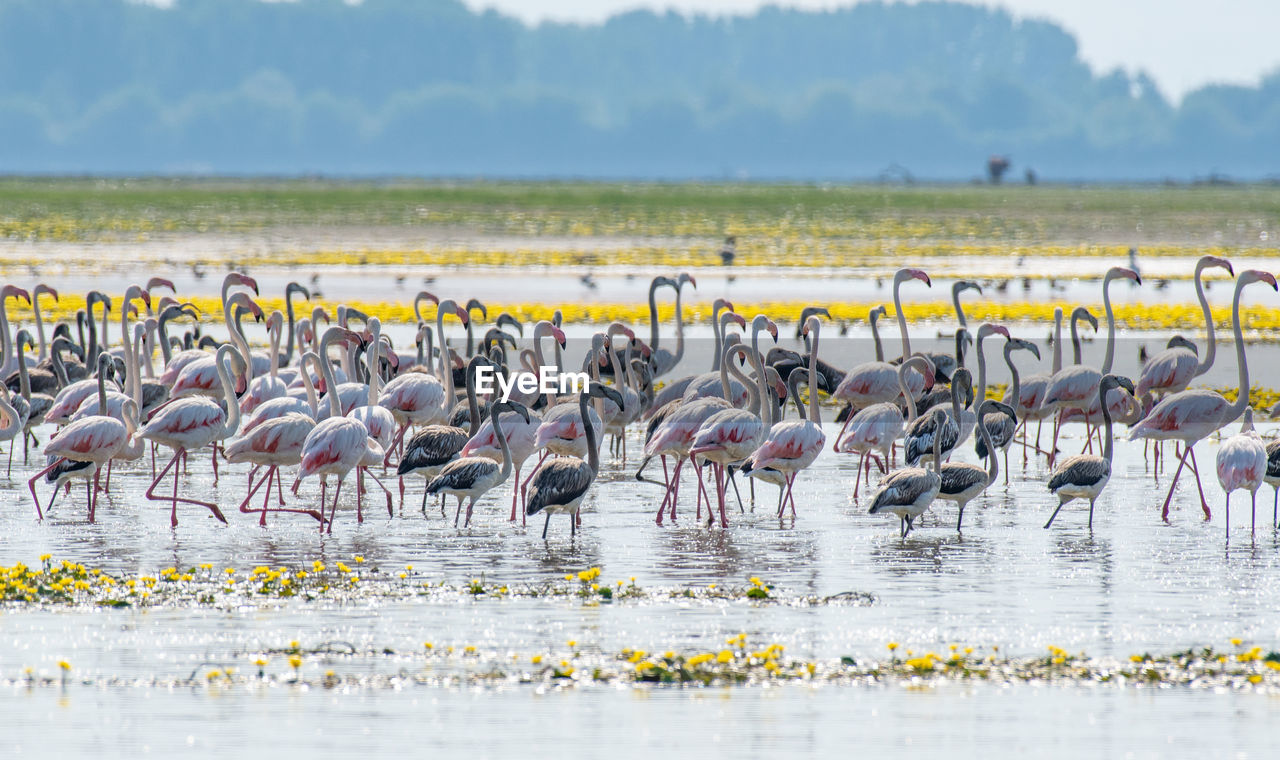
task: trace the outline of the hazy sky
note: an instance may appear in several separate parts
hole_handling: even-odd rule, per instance
[[[1019,15],[1053,19],[1075,34],[1080,44],[1082,57],[1097,70],[1108,70],[1118,66],[1129,70],[1146,69],[1159,83],[1166,94],[1176,99],[1189,90],[1209,82],[1256,83],[1260,76],[1280,67],[1280,47],[1277,43],[1277,32],[1280,28],[1280,0],[1023,0],[992,0],[984,4],[1004,7]],[[463,0],[472,7],[492,7],[533,22],[548,19],[597,21],[618,11],[644,7],[720,13],[749,11],[768,3],[764,0]],[[850,0],[773,0],[777,5],[821,8],[852,4]]]

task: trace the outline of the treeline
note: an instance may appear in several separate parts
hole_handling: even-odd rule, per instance
[[[1172,105],[1145,75],[1095,74],[1080,59],[1074,38],[1052,23],[1016,19],[1002,11],[950,3],[862,4],[829,13],[766,8],[752,16],[721,18],[629,12],[600,25],[524,24],[497,13],[473,13],[455,0],[307,0],[267,3],[251,0],[179,0],[169,9],[125,0],[0,0],[0,171],[431,174],[689,177],[869,177],[896,163],[923,178],[961,178],[978,175],[988,153],[1011,154],[1016,172],[1033,165],[1043,178],[1129,178],[1186,177],[1218,172],[1250,179],[1280,174],[1280,71],[1255,88],[1210,86]]]

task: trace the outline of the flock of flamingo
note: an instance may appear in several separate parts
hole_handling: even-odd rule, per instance
[[[48,343],[39,298],[59,295],[44,284],[29,291],[7,284],[0,293],[0,338],[5,388],[0,392],[1,440],[10,441],[10,468],[20,435],[25,459],[47,430],[44,465],[27,481],[39,518],[74,481],[84,481],[89,522],[117,464],[140,463],[150,446],[151,482],[145,498],[167,503],[175,527],[180,505],[200,506],[227,522],[217,503],[193,497],[182,485],[191,455],[210,449],[215,484],[220,462],[249,465],[243,514],[306,514],[331,533],[344,485],[354,472],[357,519],[363,520],[363,496],[376,485],[393,513],[394,494],[383,480],[394,471],[403,505],[407,479],[424,479],[423,514],[432,495],[457,499],[452,522],[470,524],[477,501],[511,479],[510,521],[544,513],[543,539],[552,514],[568,514],[571,537],[581,524],[580,509],[599,471],[603,439],[611,436],[610,454],[625,461],[628,429],[644,426],[644,454],[637,480],[654,459],[662,464],[664,490],[654,521],[676,520],[682,479],[692,469],[697,520],[728,527],[729,488],[738,493],[737,475],[778,486],[777,517],[796,516],[795,481],[826,446],[818,389],[842,406],[833,452],[859,455],[852,495],[881,471],[869,512],[898,515],[901,537],[939,499],[957,505],[956,530],[962,529],[965,507],[998,480],[1001,456],[1008,483],[1010,447],[1047,457],[1051,472],[1047,486],[1059,502],[1045,527],[1074,499],[1088,500],[1090,529],[1096,501],[1112,475],[1115,424],[1129,425],[1129,440],[1146,439],[1159,467],[1162,442],[1174,440],[1178,465],[1163,506],[1164,519],[1183,468],[1194,473],[1206,521],[1209,517],[1194,445],[1243,416],[1243,426],[1218,449],[1217,473],[1228,500],[1240,488],[1255,496],[1264,481],[1280,489],[1280,444],[1265,445],[1253,429],[1239,298],[1250,283],[1277,284],[1271,273],[1247,269],[1236,278],[1232,314],[1240,386],[1234,403],[1216,392],[1188,388],[1214,364],[1215,327],[1200,279],[1207,268],[1235,272],[1225,259],[1205,255],[1195,269],[1196,292],[1206,320],[1206,351],[1180,336],[1146,363],[1137,382],[1112,372],[1116,331],[1109,291],[1114,280],[1142,281],[1132,269],[1113,267],[1101,283],[1108,342],[1101,367],[1081,362],[1079,322],[1100,325],[1085,307],[1068,318],[1075,362],[1063,365],[1062,308],[1055,313],[1052,372],[1021,377],[1014,353],[1041,355],[1036,344],[1010,336],[1008,328],[984,322],[971,335],[959,296],[978,284],[960,280],[952,289],[958,322],[954,353],[913,353],[899,291],[910,281],[932,284],[923,270],[898,270],[892,292],[901,341],[901,357],[886,361],[877,326],[883,305],[869,314],[877,357],[843,372],[818,358],[824,308],[806,308],[797,329],[806,351],[760,346],[763,332],[776,344],[779,328],[764,314],[747,321],[721,298],[711,313],[715,339],[708,373],[671,377],[686,349],[679,301],[692,276],[656,277],[649,286],[650,339],[617,322],[594,334],[580,368],[592,378],[584,392],[568,395],[517,390],[504,400],[477,391],[476,377],[484,366],[509,378],[550,366],[564,370],[567,343],[558,317],[528,326],[505,312],[481,335],[473,316],[488,320],[485,306],[417,294],[416,354],[396,351],[377,318],[343,306],[296,318],[294,299],[311,297],[297,282],[285,288],[286,312],[262,313],[256,280],[232,271],[220,290],[227,343],[201,333],[198,312],[163,278],[129,287],[119,301],[92,290],[74,325],[58,322]],[[1012,382],[1001,400],[988,399],[984,341],[999,334]],[[660,347],[656,294],[674,289],[677,323],[675,351]],[[321,483],[317,507],[285,501],[286,469],[296,468],[291,491],[315,475]],[[1059,457],[1060,430],[1073,420],[1087,425],[1083,452]],[[4,307],[12,297],[32,304],[35,324],[12,332]],[[243,322],[246,315],[266,326],[269,350],[252,350]],[[970,439],[986,466],[949,461]],[[466,340],[446,341],[445,318],[460,320]],[[196,319],[181,337],[169,335],[170,322]],[[1041,448],[1041,426],[1052,424],[1052,444]],[[434,326],[421,315],[427,302],[435,304]],[[119,319],[119,344],[111,345],[112,319]],[[970,349],[976,356],[976,376],[964,365]],[[163,466],[156,461],[158,447],[172,452]],[[894,469],[900,447],[907,465]],[[529,326],[532,344],[519,348]]]

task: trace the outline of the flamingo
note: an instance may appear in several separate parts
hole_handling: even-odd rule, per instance
[[[696,279],[686,273],[681,273],[675,282],[667,279],[666,284],[672,285],[676,289],[675,310],[677,347],[674,353],[658,347],[658,334],[652,286],[650,299],[651,313],[651,339],[650,344],[655,378],[668,374],[678,365],[684,356],[685,346],[682,306],[682,290],[684,284],[689,283],[696,291],[697,287]]]
[[[545,541],[551,515],[559,513],[569,514],[571,521],[571,540],[575,537],[581,505],[599,470],[599,443],[594,426],[586,426],[585,431],[587,460],[569,456],[559,456],[546,461],[533,473],[528,492],[527,515],[532,516],[546,511],[546,518],[542,535]],[[591,398],[610,398],[621,407],[623,402],[621,396],[611,388],[592,381],[578,399],[579,419],[588,419],[588,403]]]
[[[105,415],[106,400],[104,392],[99,395],[100,415],[86,418],[70,423],[45,445],[43,453],[53,460],[27,482],[36,506],[38,519],[44,519],[35,486],[36,482],[67,462],[92,462],[93,483],[87,498],[90,522],[95,522],[99,476],[102,465],[116,458],[134,459],[142,454],[140,441],[135,440],[137,408],[131,399],[126,403],[123,421]],[[103,354],[99,359],[99,377],[105,377],[106,366],[111,360]],[[0,413],[4,413],[7,421],[11,419],[8,403],[0,401]],[[60,484],[55,482],[55,493]]]
[[[1225,493],[1225,520],[1227,540],[1230,536],[1230,500],[1232,492],[1239,489],[1249,490],[1251,497],[1251,539],[1254,535],[1256,527],[1256,494],[1268,471],[1268,452],[1254,429],[1252,408],[1246,407],[1240,433],[1226,439],[1219,447],[1216,458],[1216,470],[1219,482]]]
[[[444,465],[460,456],[472,455],[461,453],[472,435],[479,433],[482,416],[476,394],[475,385],[478,367],[489,363],[483,357],[475,356],[470,359],[465,376],[469,429],[451,425],[428,425],[419,430],[408,443],[397,465],[397,471],[403,500],[404,478],[412,474],[420,475],[429,483],[437,476]],[[425,516],[428,494],[424,492],[422,510]],[[445,503],[441,500],[442,516]]]
[[[837,440],[833,450],[840,452],[859,452],[858,475],[855,479],[854,500],[858,498],[859,488],[864,476],[869,486],[870,462],[866,461],[868,453],[875,451],[879,453],[881,462],[887,465],[891,448],[904,433],[906,426],[917,419],[917,405],[907,386],[907,372],[912,369],[919,371],[926,379],[927,384],[935,375],[935,371],[929,359],[921,354],[906,359],[898,368],[899,385],[908,407],[908,415],[904,419],[902,411],[896,402],[883,402],[861,409],[849,422],[845,435]]]
[[[994,449],[1003,450],[1005,469],[1005,483],[1008,484],[1008,451],[1013,441],[1018,424],[1016,413],[1012,415],[1005,414],[1000,410],[988,416],[979,415],[978,419],[982,421],[981,427],[988,429],[990,435],[981,437],[975,443],[975,450],[980,459],[989,455],[994,456]],[[1011,387],[1004,397],[1009,400],[1022,398],[1019,373],[1012,359],[1012,351],[1017,350],[1027,350],[1039,360],[1040,356],[1038,347],[1033,343],[1019,339],[1008,339],[1003,350],[1006,365],[1009,369],[1012,379]],[[995,445],[993,450],[989,442],[993,441]],[[1005,401],[1006,406],[1010,401]]]
[[[1216,346],[1214,322],[1204,291],[1202,279],[1204,270],[1214,267],[1222,268],[1234,277],[1232,265],[1224,258],[1207,255],[1200,258],[1195,266],[1194,281],[1196,294],[1205,319],[1207,339],[1206,353],[1203,359],[1199,358],[1193,350],[1183,347],[1171,347],[1153,356],[1143,368],[1136,387],[1138,397],[1150,392],[1158,395],[1171,394],[1186,390],[1192,380],[1207,373],[1212,366],[1216,355]]]
[[[157,410],[138,434],[141,438],[172,448],[175,454],[155,478],[146,492],[146,498],[155,501],[171,501],[171,526],[177,527],[177,506],[179,502],[206,507],[220,522],[227,522],[216,504],[178,496],[181,469],[177,463],[188,451],[197,450],[233,435],[239,425],[240,414],[230,375],[230,363],[234,348],[227,344],[219,348],[215,358],[227,411],[205,396],[195,396],[174,400]],[[174,473],[173,491],[170,497],[156,495],[155,490],[171,468]]]
[[[1088,407],[1096,393],[1101,376],[1111,372],[1114,356],[1115,334],[1115,320],[1110,298],[1110,284],[1117,279],[1128,279],[1140,285],[1142,280],[1134,270],[1121,267],[1111,267],[1104,277],[1102,286],[1104,307],[1108,331],[1105,355],[1101,369],[1096,369],[1078,363],[1055,374],[1047,390],[1044,403],[1058,410],[1058,421],[1055,425],[1054,438],[1050,461],[1052,467],[1056,458],[1058,436],[1065,410],[1076,409],[1087,412]],[[1073,315],[1073,342],[1075,336]]]
[[[530,412],[524,405],[517,402],[499,402],[492,404],[489,419],[502,454],[501,465],[489,457],[477,456],[466,456],[447,462],[426,487],[426,495],[438,493],[455,496],[459,502],[454,525],[456,529],[464,498],[469,498],[464,526],[469,526],[474,506],[478,499],[507,480],[513,469],[512,454],[508,440],[502,429],[502,413],[506,411],[514,412],[528,424],[531,420]]]
[[[643,419],[648,420],[662,407],[671,402],[683,399],[686,390],[693,381],[703,375],[694,374],[665,383],[663,387],[655,396],[649,407],[643,415]],[[723,348],[723,332],[721,316],[724,311],[733,312],[733,304],[727,300],[718,298],[712,304],[711,324],[714,338],[713,357],[711,371],[716,373],[719,369]],[[656,325],[653,329],[656,336]]]
[[[1133,385],[1129,378],[1108,374],[1102,377],[1098,385],[1097,394],[1100,400],[1104,422],[1103,455],[1081,454],[1069,457],[1056,464],[1052,472],[1048,484],[1048,490],[1059,498],[1059,503],[1044,527],[1049,529],[1064,505],[1076,499],[1089,499],[1089,529],[1092,530],[1092,521],[1096,500],[1108,483],[1112,473],[1113,451],[1114,444],[1112,431],[1113,425],[1110,409],[1106,401],[1109,392],[1116,388],[1123,388],[1133,394]]]
[[[943,465],[939,472],[941,480],[938,498],[955,502],[958,507],[956,530],[961,531],[964,510],[968,503],[981,494],[992,485],[998,476],[999,468],[997,456],[990,456],[987,470],[974,464],[949,462]],[[1014,409],[1007,404],[988,399],[983,401],[979,408],[979,416],[985,422],[978,426],[979,440],[984,443],[989,452],[998,446],[992,439],[990,429],[995,426],[989,420],[999,414],[1016,426],[1017,419]]]
[[[310,515],[323,523],[324,516],[315,510],[301,509],[285,509],[282,500],[279,508],[269,509],[272,481],[276,481],[278,490],[280,480],[279,471],[280,467],[300,464],[305,440],[316,424],[312,417],[294,412],[289,412],[262,422],[251,431],[231,442],[224,448],[224,456],[231,463],[250,463],[258,467],[267,467],[267,472],[253,486],[251,473],[248,493],[238,509],[243,513],[259,512],[260,516],[259,524],[265,526],[267,512],[286,512]],[[266,486],[265,496],[261,509],[255,510],[249,507],[249,503],[265,482]]]
[[[454,402],[454,387],[452,371],[448,364],[449,351],[443,341],[443,319],[446,312],[455,314],[465,326],[468,321],[467,313],[453,301],[447,299],[440,302],[437,308],[437,333],[441,338],[439,369],[440,380],[421,372],[409,372],[401,374],[388,383],[382,391],[379,404],[391,412],[399,426],[384,459],[384,465],[389,466],[392,451],[403,441],[407,430],[411,426],[442,423],[452,409]]]
[[[914,520],[924,513],[939,494],[942,482],[939,469],[942,458],[941,444],[942,436],[934,435],[932,439],[933,449],[933,469],[918,467],[906,467],[893,472],[882,481],[873,499],[869,514],[891,513],[899,516],[901,524],[900,538],[905,538],[913,528]],[[941,429],[947,424],[947,414],[942,408],[935,408],[929,416],[933,429]]]
[[[1162,519],[1167,521],[1169,507],[1177,481],[1186,460],[1190,457],[1206,520],[1212,516],[1204,496],[1194,455],[1194,444],[1240,416],[1249,405],[1249,380],[1245,347],[1240,316],[1241,293],[1246,286],[1255,282],[1263,282],[1277,289],[1276,277],[1259,270],[1245,270],[1237,280],[1233,298],[1232,319],[1239,374],[1238,397],[1232,404],[1217,392],[1206,390],[1187,390],[1167,396],[1154,407],[1149,414],[1130,431],[1130,440],[1145,438],[1157,440],[1177,440],[1183,443],[1183,451],[1162,510]]]
[[[698,456],[710,462],[714,470],[721,527],[728,527],[725,509],[725,468],[729,465],[746,459],[763,443],[765,436],[765,423],[761,416],[768,392],[764,370],[758,352],[746,346],[738,345],[730,347],[723,360],[725,367],[747,387],[750,393],[750,409],[725,409],[710,416],[695,433],[689,455],[694,462]],[[739,354],[745,356],[752,365],[756,375],[755,384],[731,362]],[[709,526],[714,524],[714,515],[709,508]]]
[[[858,365],[851,369],[837,387],[833,395],[836,400],[850,405],[851,412],[840,432],[842,437],[855,412],[873,404],[893,401],[900,395],[896,366],[883,361],[875,361]],[[931,281],[923,270],[904,268],[896,272],[893,285],[893,297],[902,343],[902,354],[904,358],[911,355],[907,321],[901,307],[900,286],[911,279],[918,279],[931,287]],[[918,396],[924,388],[925,377],[913,374],[909,377],[908,386],[912,396]]]
[[[371,449],[371,440],[363,423],[342,415],[336,394],[327,394],[330,416],[317,424],[305,438],[301,456],[301,465],[291,489],[296,496],[302,480],[312,475],[320,475],[322,479],[321,505],[320,512],[323,516],[325,504],[325,477],[335,475],[338,480],[329,517],[321,521],[321,528],[331,533],[341,489],[346,477],[352,469],[362,465]],[[345,328],[331,327],[321,345],[327,349],[329,344],[340,339],[343,347],[360,342],[360,336]],[[325,355],[318,355],[321,373],[327,386],[332,389],[337,386],[332,366]]]
[[[543,420],[536,413],[530,412],[526,415],[507,412],[502,424],[502,430],[514,468],[514,478],[512,482],[512,505],[509,520],[516,520],[517,496],[522,497],[527,506],[527,489],[521,485],[521,471],[524,464],[536,449],[539,428]],[[463,457],[483,456],[495,460],[503,456],[500,442],[492,421],[492,409],[490,416],[466,441],[458,454]]]
[[[940,428],[935,423],[939,418],[932,414],[918,417],[907,429],[904,440],[904,457],[908,465],[914,466],[923,459],[930,457],[934,451],[941,451],[943,457],[948,457],[963,441],[962,434],[965,426],[963,417],[967,407],[975,398],[968,370],[960,367],[956,371],[951,383],[952,405],[950,412],[940,407],[935,407],[935,411],[941,411],[943,424]]]
[[[1267,443],[1266,447],[1267,459],[1267,467],[1264,479],[1267,484],[1272,485],[1274,491],[1273,512],[1273,528],[1280,528],[1280,439],[1276,439]]]
[[[9,322],[7,315],[7,303],[10,298],[24,300],[30,305],[32,301],[30,293],[26,290],[10,284],[0,288],[0,351],[2,362],[0,366],[0,376],[8,376],[16,367],[16,361],[15,352],[10,342]]]
[[[808,371],[809,401],[809,419],[783,422],[773,426],[763,444],[745,462],[741,472],[748,476],[752,470],[773,468],[785,474],[787,482],[786,500],[790,502],[793,518],[795,514],[795,503],[793,493],[794,481],[800,471],[808,467],[815,460],[825,443],[825,435],[822,430],[818,398],[817,361],[820,326],[820,319],[815,316],[805,321],[804,333],[810,335],[811,345]],[[788,389],[798,399],[798,383],[802,381],[805,370],[797,367],[788,377]],[[782,517],[782,508],[777,516]]]
[[[1021,379],[1020,394],[1015,400],[1009,392],[1002,399],[1004,403],[1013,406],[1023,431],[1023,455],[1024,467],[1027,461],[1026,440],[1028,435],[1027,426],[1033,420],[1037,422],[1037,435],[1034,449],[1040,454],[1040,440],[1043,420],[1054,411],[1044,405],[1045,394],[1051,380],[1051,376],[1062,369],[1061,327],[1063,314],[1061,307],[1054,307],[1054,327],[1052,335],[1053,355],[1050,374],[1038,373]]]

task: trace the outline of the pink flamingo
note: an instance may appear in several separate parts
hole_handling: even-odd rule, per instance
[[[273,312],[266,320],[265,325],[268,331],[270,345],[268,374],[255,377],[249,384],[247,392],[240,399],[241,414],[248,415],[264,402],[287,395],[287,384],[279,377],[279,348],[284,325],[284,315],[278,310]]]
[[[786,475],[787,487],[785,499],[778,515],[781,519],[786,503],[790,503],[793,517],[795,516],[794,481],[800,471],[808,467],[817,457],[825,443],[825,435],[822,431],[818,395],[817,361],[820,321],[817,317],[810,317],[804,324],[803,332],[811,337],[808,373],[809,401],[809,418],[779,423],[772,428],[765,442],[747,460],[742,469],[743,475],[749,475],[752,470],[773,468]],[[797,366],[790,374],[787,380],[790,391],[799,404],[798,383],[802,381],[805,370]]]
[[[768,403],[767,395],[769,391],[758,352],[744,345],[734,345],[727,352],[721,364],[749,390],[750,409],[724,409],[710,416],[696,432],[689,453],[690,460],[696,462],[699,457],[711,464],[715,476],[718,508],[722,527],[727,527],[725,468],[729,465],[747,459],[765,440],[765,422],[761,416],[763,403]],[[757,376],[754,383],[731,362],[740,354],[745,356],[752,365]],[[715,515],[709,507],[709,526],[714,525]]]
[[[201,356],[185,362],[173,381],[171,388],[171,398],[178,399],[193,396],[200,396],[208,398],[219,398],[223,394],[220,386],[219,365],[216,358],[202,351]],[[252,364],[248,343],[236,327],[236,323],[232,316],[233,307],[244,307],[260,320],[263,316],[262,310],[246,293],[240,292],[232,295],[224,305],[224,314],[230,337],[229,344],[247,367],[248,375],[236,375],[236,392],[244,390],[250,382]],[[160,381],[165,381],[168,369]],[[171,367],[179,357],[170,362]]]
[[[231,463],[250,463],[258,467],[267,467],[267,471],[254,486],[252,472],[246,497],[238,509],[243,513],[260,512],[259,524],[265,526],[267,512],[287,512],[310,515],[323,523],[324,517],[318,511],[303,509],[285,509],[282,498],[278,509],[269,508],[273,478],[280,489],[279,467],[298,465],[301,461],[303,446],[307,436],[316,425],[315,420],[306,415],[295,413],[286,413],[280,416],[263,421],[250,432],[231,442],[225,447],[224,456]],[[265,482],[266,486],[265,497],[260,510],[249,508],[249,503]]]
[[[1236,403],[1231,403],[1216,392],[1208,390],[1188,390],[1168,396],[1153,408],[1148,416],[1131,429],[1129,439],[1177,440],[1182,442],[1184,449],[1162,510],[1162,518],[1167,521],[1169,507],[1178,478],[1189,456],[1195,476],[1205,518],[1211,518],[1210,509],[1205,499],[1194,456],[1194,444],[1240,416],[1249,405],[1249,380],[1245,347],[1240,318],[1240,301],[1243,288],[1254,282],[1264,282],[1276,289],[1276,279],[1271,274],[1258,270],[1245,270],[1237,280],[1233,299],[1232,318],[1239,374],[1239,388]]]
[[[141,442],[135,440],[137,407],[131,399],[125,404],[124,421],[103,415],[85,418],[66,425],[43,449],[43,454],[54,459],[27,482],[37,509],[38,519],[44,519],[35,486],[36,481],[66,462],[91,462],[93,467],[93,483],[87,497],[90,523],[95,521],[100,469],[102,465],[116,458],[136,459],[142,452]],[[99,356],[99,373],[103,373],[111,360],[106,354]],[[106,402],[104,394],[99,397],[100,409],[105,412]],[[0,411],[8,412],[2,407],[7,405],[0,401]]]
[[[0,367],[0,377],[6,377],[16,369],[16,355],[10,340],[10,330],[7,315],[7,303],[10,298],[24,300],[29,304],[33,303],[29,291],[13,285],[5,285],[0,290],[0,351],[2,363]]]
[[[1206,373],[1212,367],[1216,354],[1216,343],[1213,317],[1204,292],[1202,278],[1205,268],[1221,267],[1234,276],[1232,265],[1226,259],[1207,255],[1200,258],[1195,267],[1194,280],[1196,293],[1205,319],[1207,338],[1206,354],[1202,360],[1189,348],[1179,346],[1162,351],[1151,358],[1143,368],[1136,389],[1136,395],[1140,397],[1148,392],[1160,395],[1177,393],[1186,390],[1192,380]]]
[[[446,299],[437,306],[437,333],[441,338],[439,365],[440,380],[423,372],[407,372],[395,377],[382,391],[378,404],[389,410],[399,425],[398,429],[386,452],[384,464],[388,466],[393,452],[401,443],[410,426],[437,424],[444,422],[454,403],[453,375],[448,358],[450,352],[443,341],[443,319],[446,312],[455,314],[465,326],[468,321],[468,313],[452,300]]]
[[[1052,467],[1056,458],[1058,436],[1065,411],[1071,409],[1087,411],[1095,396],[1102,376],[1111,372],[1114,356],[1115,334],[1115,320],[1110,298],[1109,289],[1112,281],[1121,278],[1129,279],[1140,285],[1142,280],[1134,270],[1121,267],[1113,267],[1105,274],[1102,287],[1104,308],[1108,327],[1108,334],[1104,359],[1100,370],[1080,363],[1062,370],[1054,375],[1046,392],[1044,404],[1058,410],[1058,420],[1055,424],[1054,437],[1049,463]]]
[[[857,452],[861,454],[858,465],[859,476],[855,479],[854,500],[858,498],[860,484],[864,477],[869,485],[870,462],[866,460],[869,452],[878,452],[883,463],[888,466],[890,449],[906,430],[906,426],[917,419],[917,406],[907,384],[908,372],[913,369],[919,371],[926,380],[934,378],[935,368],[926,356],[918,355],[909,358],[898,366],[899,386],[908,406],[908,416],[904,418],[902,411],[896,402],[881,402],[864,408],[853,415],[846,426],[846,431],[835,443],[835,452]]]
[[[238,428],[240,417],[239,407],[232,386],[230,362],[234,347],[223,345],[215,356],[227,411],[209,398],[197,396],[174,400],[159,408],[138,434],[141,438],[169,447],[174,451],[174,455],[156,477],[146,492],[146,498],[155,501],[171,501],[171,525],[177,527],[177,506],[179,502],[206,507],[220,521],[226,524],[226,519],[215,503],[202,501],[178,496],[181,468],[177,463],[188,451],[197,450],[231,436]],[[171,468],[173,472],[173,491],[170,497],[156,495],[155,490]]]
[[[1251,539],[1256,529],[1256,495],[1267,473],[1268,453],[1259,436],[1254,430],[1252,408],[1246,407],[1240,432],[1224,441],[1217,452],[1216,469],[1219,482],[1225,493],[1225,522],[1228,542],[1230,534],[1230,513],[1229,509],[1231,493],[1235,490],[1242,489],[1249,490],[1251,497]]]
[[[322,531],[326,521],[331,534],[342,485],[350,471],[362,464],[369,452],[371,441],[366,427],[359,421],[341,415],[337,396],[331,393],[328,397],[331,416],[317,424],[304,440],[300,468],[292,488],[296,496],[302,480],[314,474],[322,476],[321,511],[323,515],[327,475],[335,475],[338,480],[329,517],[321,525]],[[330,328],[325,337],[332,341],[336,335],[341,335],[345,341],[359,341],[359,335],[342,328]],[[320,366],[327,386],[331,388],[336,386],[331,365],[326,357],[321,356]]]
[[[840,432],[842,437],[856,411],[874,404],[894,401],[901,394],[896,366],[885,361],[874,361],[857,365],[849,371],[836,389],[833,397],[837,402],[850,404],[851,412]],[[904,358],[911,355],[909,335],[907,321],[901,307],[900,286],[911,279],[918,279],[931,287],[930,277],[922,270],[905,268],[894,273],[893,297],[902,343],[902,354]],[[912,396],[918,396],[924,389],[925,377],[913,373],[908,380],[908,387]]]
[[[208,353],[201,349],[190,349],[173,354],[167,362],[165,368],[160,377],[160,381],[172,388],[182,370],[191,362],[208,358]],[[230,272],[225,276],[221,289],[221,300],[224,305],[224,317],[227,328],[231,329],[232,322],[228,305],[229,292],[234,287],[242,287],[250,289],[254,295],[258,295],[258,285],[254,279],[238,272]],[[110,307],[109,300],[104,300],[104,305],[108,311]],[[217,381],[210,378],[210,384]]]
[[[1040,435],[1044,419],[1053,413],[1053,410],[1045,407],[1044,400],[1052,376],[1062,369],[1061,327],[1063,311],[1059,306],[1054,309],[1053,356],[1050,374],[1039,373],[1022,379],[1019,396],[1015,400],[1008,391],[1001,401],[1015,409],[1015,414],[1023,430],[1023,461],[1025,466],[1028,458],[1026,440],[1029,436],[1026,428],[1032,420],[1037,421],[1037,437],[1034,445],[1037,453],[1041,453],[1040,446]],[[1006,476],[1008,468],[1006,464]]]

